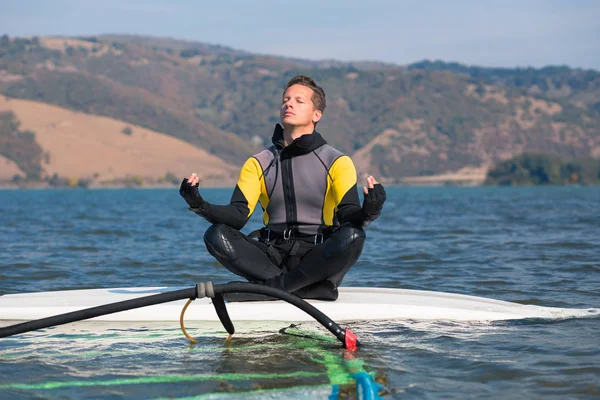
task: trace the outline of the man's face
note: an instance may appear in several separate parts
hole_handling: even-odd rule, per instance
[[[303,85],[291,85],[285,92],[283,96],[280,112],[281,123],[285,126],[307,126],[316,123],[321,119],[322,113],[315,108],[312,100],[313,90]]]

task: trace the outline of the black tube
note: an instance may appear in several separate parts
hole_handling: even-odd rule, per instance
[[[189,298],[194,299],[198,298],[197,286],[188,289],[184,289],[108,304],[18,324],[6,327],[0,328],[0,338],[77,321],[88,319],[104,315]],[[301,298],[285,291],[267,286],[242,282],[233,282],[214,286],[214,295],[221,295],[227,293],[252,293],[265,295],[283,300],[299,308],[314,318],[339,339],[346,348],[348,344],[346,331],[319,310]],[[348,331],[355,342],[356,346],[360,345],[352,333]],[[224,315],[229,316],[224,308]],[[233,329],[233,324],[227,328]]]
[[[220,294],[215,294],[215,296],[212,300],[212,302],[218,317],[223,326],[230,335],[232,335],[236,332],[233,324],[230,318],[222,295]]]
[[[35,330],[46,328],[114,313],[183,299],[190,298],[196,298],[196,287],[185,289],[157,294],[95,307],[76,311],[22,323],[6,327],[0,328],[0,338],[6,337]]]
[[[311,316],[326,328],[333,334],[346,346],[346,331],[343,329],[332,320],[319,310],[301,298],[288,292],[278,289],[262,285],[240,282],[233,282],[231,283],[214,285],[215,294],[236,293],[249,293],[262,294],[281,299],[299,308]]]

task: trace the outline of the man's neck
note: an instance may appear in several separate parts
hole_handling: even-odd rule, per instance
[[[285,146],[286,146],[292,143],[296,139],[304,135],[311,134],[314,132],[314,125],[310,125],[306,126],[284,126],[284,133],[283,131]]]

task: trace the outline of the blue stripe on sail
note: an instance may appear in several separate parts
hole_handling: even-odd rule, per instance
[[[356,382],[356,387],[357,397],[362,400],[378,400],[383,398],[379,396],[379,391],[380,385],[373,380],[372,376],[365,372],[361,372],[354,375],[353,376]]]
[[[337,400],[339,396],[339,386],[337,385],[332,385],[332,392],[328,399],[329,400]]]

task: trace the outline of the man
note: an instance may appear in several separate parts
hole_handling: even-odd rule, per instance
[[[326,104],[325,93],[310,77],[300,75],[291,79],[285,87],[280,111],[281,125],[277,124],[272,138],[273,146],[249,158],[243,166],[229,205],[222,206],[210,204],[203,199],[198,190],[199,178],[194,172],[181,183],[180,193],[192,210],[213,224],[206,232],[204,238],[208,251],[224,266],[232,272],[250,281],[286,290],[304,298],[335,300],[338,295],[337,289],[345,275],[361,254],[365,238],[363,227],[379,216],[386,198],[384,187],[371,176],[367,177],[367,184],[364,188],[364,202],[361,208],[358,196],[356,171],[351,159],[329,145],[315,129],[323,114]],[[263,212],[264,228],[247,236],[240,231],[252,214],[257,203],[261,205]]]

